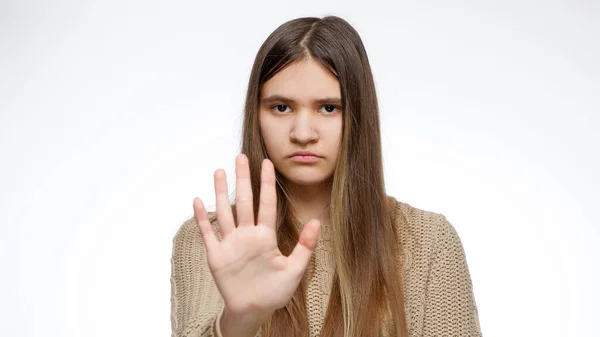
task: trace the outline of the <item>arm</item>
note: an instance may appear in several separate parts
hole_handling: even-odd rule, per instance
[[[423,332],[423,337],[436,336],[458,336],[473,337],[481,336],[477,308],[473,293],[472,283],[462,243],[455,229],[444,216],[440,215],[440,219],[436,222],[438,227],[437,231],[435,251],[430,268],[426,293]]]
[[[181,227],[173,239],[173,249],[171,263],[171,317],[172,337],[179,337],[197,336],[206,337],[218,337],[216,327],[218,315],[223,310],[223,303],[217,290],[209,270],[206,258],[206,251],[201,238],[194,219],[189,219]]]

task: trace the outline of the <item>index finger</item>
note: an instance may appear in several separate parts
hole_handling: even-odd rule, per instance
[[[275,184],[276,182],[273,163],[268,159],[264,159],[261,166],[261,177],[260,198],[257,225],[267,226],[275,231],[276,225],[277,201],[276,188]]]

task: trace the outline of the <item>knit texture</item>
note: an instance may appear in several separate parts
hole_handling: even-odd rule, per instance
[[[395,227],[403,251],[397,262],[403,266],[406,319],[410,337],[457,336],[481,337],[477,307],[473,294],[472,283],[462,243],[455,229],[442,214],[421,210],[388,196],[391,209],[395,214]],[[216,337],[216,326],[217,317],[224,307],[224,302],[214,282],[207,263],[205,248],[196,222],[193,216],[181,226],[173,241],[171,288],[171,307],[172,337]],[[315,337],[320,335],[327,309],[334,270],[330,227],[322,226],[318,244],[308,267],[307,306],[310,336]],[[210,211],[209,218],[218,237],[220,234],[215,213]],[[384,330],[381,337],[392,337],[389,331]],[[389,327],[389,319],[384,319],[384,327]]]

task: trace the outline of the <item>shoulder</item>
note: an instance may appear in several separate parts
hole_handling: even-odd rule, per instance
[[[388,196],[389,207],[392,214],[396,233],[405,256],[409,260],[408,263],[416,264],[420,261],[426,263],[436,254],[443,250],[455,248],[463,249],[457,232],[454,227],[443,214],[436,212],[415,207],[407,203],[400,201],[393,197]]]
[[[190,268],[201,268],[207,270],[205,261],[207,258],[206,250],[201,232],[194,216],[192,216],[183,222],[173,238],[172,263],[176,269],[186,270]],[[213,212],[208,212],[208,218],[211,223],[216,236],[220,240],[222,237],[218,226],[216,214]]]
[[[415,207],[409,204],[398,200],[392,196],[388,196],[388,202],[390,207],[390,211],[393,212],[394,219],[394,223],[398,231],[408,234],[413,234],[430,241],[437,241],[440,237],[456,235],[456,230],[444,215],[440,213]]]
[[[173,239],[174,243],[194,242],[198,240],[202,241],[201,238],[201,233],[198,226],[197,222],[194,216],[192,216],[184,221],[182,225],[180,226]],[[208,212],[208,218],[211,223],[214,230],[218,237],[220,237],[220,233],[216,216],[216,212]]]

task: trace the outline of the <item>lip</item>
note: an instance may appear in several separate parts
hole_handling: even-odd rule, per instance
[[[310,156],[319,157],[319,156],[311,152],[307,151],[298,151],[289,156],[291,157],[298,156]]]
[[[313,163],[319,160],[321,158],[320,157],[313,153],[306,151],[299,151],[289,156],[290,159],[296,162],[303,163]]]

